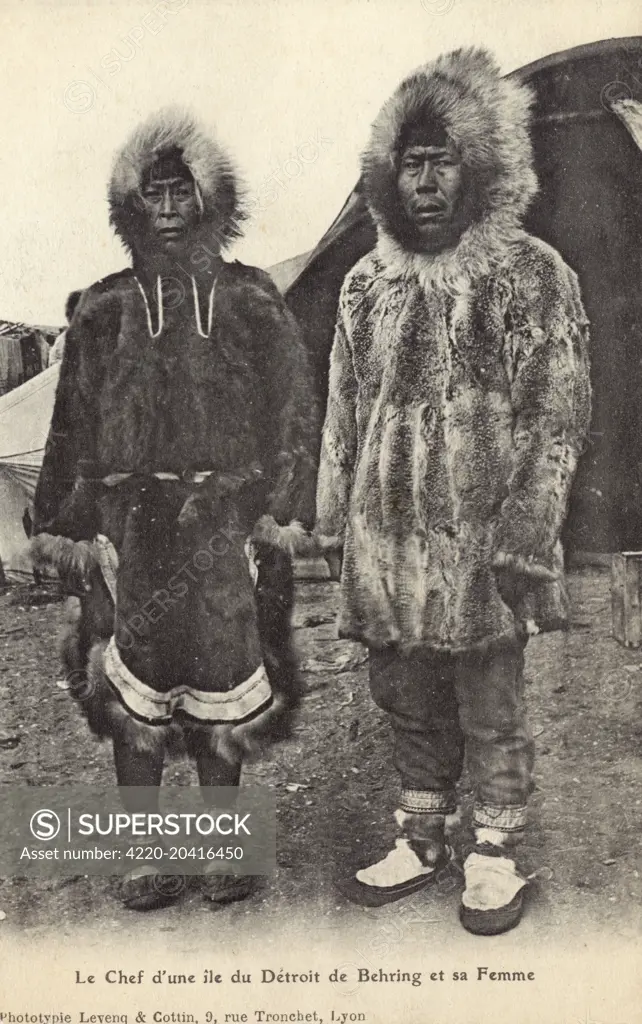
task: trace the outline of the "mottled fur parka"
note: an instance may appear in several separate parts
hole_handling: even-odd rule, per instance
[[[473,49],[455,51],[421,68],[404,80],[376,118],[362,164],[364,193],[378,228],[378,245],[349,272],[340,296],[317,494],[317,537],[326,550],[344,548],[340,633],[376,647],[394,643],[406,651],[422,647],[455,651],[484,646],[514,635],[516,618],[532,630],[563,626],[567,612],[560,537],[575,469],[588,431],[590,408],[587,323],[576,276],[551,247],[523,232],[521,221],[536,188],[528,126],[532,97],[528,87],[503,79],[489,53]],[[441,123],[460,154],[467,225],[456,244],[435,254],[424,252],[401,203],[397,183],[404,131],[423,120]],[[511,562],[520,568],[512,599],[499,587],[495,567]]]
[[[295,322],[267,273],[220,258],[220,250],[239,234],[243,211],[237,175],[226,153],[188,114],[166,109],[138,128],[115,160],[109,191],[110,220],[133,259],[133,268],[103,279],[84,291],[69,328],[49,437],[37,491],[34,551],[38,563],[55,563],[64,577],[79,580],[82,612],[64,646],[68,666],[77,681],[89,662],[92,692],[82,704],[95,731],[103,735],[127,727],[130,741],[145,749],[165,741],[171,722],[146,716],[158,707],[207,708],[205,728],[244,720],[256,722],[256,733],[279,732],[300,695],[291,647],[292,545],[314,521],[316,407],[306,354]],[[193,176],[201,216],[186,254],[161,266],[149,259],[140,195],[142,179],[155,159],[167,151],[178,152]],[[106,536],[118,560],[114,615],[94,544]],[[120,690],[109,685],[103,669],[112,656],[124,681]],[[252,532],[258,576],[254,590],[245,544]],[[117,655],[105,650],[113,633]],[[190,474],[209,473],[197,482]]]

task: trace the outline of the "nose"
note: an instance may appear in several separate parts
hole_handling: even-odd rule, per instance
[[[423,165],[421,172],[417,181],[416,190],[421,193],[437,191],[437,180],[434,167],[430,161],[426,161]]]
[[[175,213],[174,200],[168,187],[164,191],[163,198],[160,210],[160,215],[167,218],[173,217]]]

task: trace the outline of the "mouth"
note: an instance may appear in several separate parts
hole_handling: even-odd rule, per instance
[[[183,232],[182,228],[176,227],[166,227],[158,229],[159,236],[163,238],[168,240],[177,238],[182,236]]]
[[[428,204],[416,210],[415,217],[419,224],[425,224],[437,220],[443,220],[445,217],[445,211],[442,207],[435,203],[436,204]]]

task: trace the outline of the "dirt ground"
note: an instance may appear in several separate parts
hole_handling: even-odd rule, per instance
[[[609,572],[588,567],[572,573],[573,621],[570,632],[534,638],[527,652],[527,690],[537,748],[536,779],[532,819],[520,859],[527,873],[535,873],[520,934],[535,941],[580,934],[585,927],[633,939],[640,931],[642,886],[638,861],[641,827],[642,652],[621,648],[610,636]],[[246,768],[245,780],[273,789],[278,805],[278,870],[245,902],[214,910],[194,889],[180,904],[153,914],[155,933],[166,932],[187,951],[214,929],[221,942],[230,929],[256,928],[259,919],[277,922],[293,912],[304,912],[322,935],[336,930],[363,936],[375,921],[394,922],[412,936],[414,928],[441,927],[446,935],[461,932],[456,913],[460,885],[457,876],[435,890],[375,911],[349,905],[337,894],[332,881],[390,846],[398,784],[389,763],[388,724],[368,696],[366,663],[361,647],[335,639],[336,584],[321,580],[299,580],[295,627],[307,692],[295,738],[277,749],[268,761]],[[44,785],[113,782],[110,747],[92,739],[68,695],[55,684],[61,675],[55,646],[64,606],[57,602],[33,607],[18,604],[12,591],[0,597],[0,785]],[[68,937],[89,925],[96,947],[115,931],[134,938],[148,933],[150,918],[123,909],[111,879],[80,878],[33,882],[11,877],[0,881],[0,937]],[[187,761],[168,766],[165,782],[195,785],[195,775]],[[471,805],[466,777],[461,786],[464,809]]]

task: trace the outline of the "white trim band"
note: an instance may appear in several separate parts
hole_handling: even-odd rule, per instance
[[[272,692],[264,664],[260,664],[250,677],[227,692],[207,692],[185,685],[178,686],[165,693],[161,693],[139,680],[122,661],[113,635],[104,653],[104,667],[107,677],[118,693],[123,705],[136,716],[154,724],[167,724],[178,710],[197,720],[208,723],[235,723],[250,717],[271,700]]]

